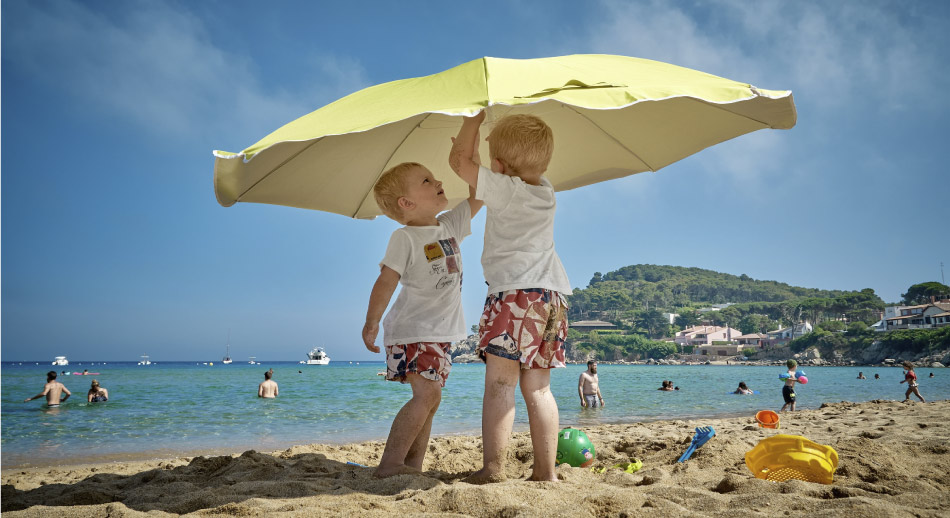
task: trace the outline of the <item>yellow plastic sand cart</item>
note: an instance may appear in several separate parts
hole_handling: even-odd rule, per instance
[[[762,440],[751,450],[746,453],[745,460],[747,466],[757,478],[778,482],[794,479],[831,485],[838,462],[838,454],[832,447],[818,444],[802,436],[780,434]]]

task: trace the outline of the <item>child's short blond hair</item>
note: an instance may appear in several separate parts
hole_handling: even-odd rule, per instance
[[[379,207],[385,215],[398,222],[402,222],[403,213],[398,204],[399,198],[405,196],[408,188],[406,180],[406,174],[415,167],[425,167],[420,164],[415,162],[405,162],[397,165],[384,172],[380,177],[374,187],[374,197]]]
[[[532,115],[521,114],[505,116],[497,122],[488,139],[491,159],[500,159],[516,173],[541,174],[546,170],[553,154],[553,133],[550,127],[541,119]]]
[[[373,197],[376,198],[376,203],[385,215],[401,223],[403,214],[399,206],[399,198],[405,196],[408,188],[406,184],[406,173],[417,167],[425,167],[417,162],[404,162],[387,170],[378,179],[373,187]]]

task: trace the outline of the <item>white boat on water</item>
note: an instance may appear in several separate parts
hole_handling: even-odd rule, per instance
[[[229,329],[227,347],[227,352],[225,356],[222,360],[223,365],[224,364],[231,364],[232,360],[230,356],[230,331]]]
[[[143,355],[141,356],[142,360],[138,362],[138,365],[151,365],[152,363],[149,359],[149,355]]]
[[[307,361],[301,361],[300,364],[313,365],[328,365],[330,361],[330,357],[327,355],[322,347],[316,347],[310,351],[307,356],[308,357]]]
[[[69,365],[69,363],[66,357],[67,356],[56,356],[53,361],[51,365],[65,366]]]

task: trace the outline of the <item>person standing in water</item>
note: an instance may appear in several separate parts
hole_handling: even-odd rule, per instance
[[[604,400],[599,389],[599,381],[597,373],[597,363],[594,361],[587,361],[588,370],[581,373],[578,384],[578,390],[581,400],[581,406],[587,408],[604,407]]]
[[[32,397],[25,399],[24,402],[28,402],[35,399],[45,396],[47,403],[47,407],[51,408],[55,408],[71,396],[71,392],[61,383],[56,380],[58,374],[54,371],[49,371],[47,375],[47,382],[42,392]]]
[[[93,403],[100,402],[104,402],[108,401],[108,390],[101,387],[97,379],[95,379],[91,382],[91,386],[87,394],[87,402]]]
[[[271,379],[273,371],[272,369],[264,373],[265,380],[259,384],[258,397],[265,398],[276,398],[279,392],[277,383]]]

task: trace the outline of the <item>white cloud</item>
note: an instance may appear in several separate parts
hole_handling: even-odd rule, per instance
[[[264,87],[259,77],[260,72],[251,58],[221,50],[207,37],[208,31],[201,20],[185,10],[156,2],[136,4],[127,9],[95,11],[95,5],[63,1],[50,4],[26,1],[4,9],[4,57],[43,81],[62,90],[64,94],[155,134],[185,139],[203,137],[236,144],[237,151],[276,127],[365,85],[363,69],[357,61],[331,55],[302,57],[317,79],[304,92]]]
[[[946,10],[929,9],[938,4],[853,2],[709,0],[701,3],[605,0],[602,20],[589,26],[587,45],[595,52],[628,55],[663,61],[750,83],[765,89],[793,89],[799,110],[799,126],[789,131],[761,131],[703,151],[701,167],[733,177],[738,193],[761,192],[763,172],[794,174],[789,165],[800,163],[802,148],[808,148],[810,139],[824,139],[856,116],[879,112],[885,125],[890,117],[910,117],[925,110],[921,98],[944,108],[948,101],[931,95],[950,86],[945,69],[947,38],[941,29],[947,22]]]

